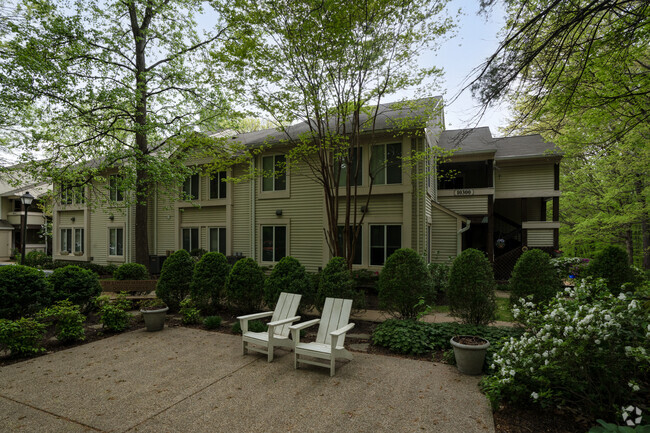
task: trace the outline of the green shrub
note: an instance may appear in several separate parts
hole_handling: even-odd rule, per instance
[[[136,263],[124,263],[116,269],[113,274],[114,280],[148,280],[150,277],[147,269],[144,265]]]
[[[24,265],[34,267],[45,268],[50,266],[52,262],[52,257],[47,255],[45,252],[39,251],[31,251],[25,255]]]
[[[204,312],[217,307],[224,292],[226,280],[230,271],[230,267],[225,256],[221,253],[217,252],[210,252],[203,255],[199,262],[196,265],[190,287],[190,295],[200,309]]]
[[[114,332],[120,332],[126,329],[130,326],[131,315],[126,311],[126,308],[130,308],[130,302],[123,298],[122,300],[118,299],[116,303],[111,303],[109,298],[106,296],[102,296],[98,298],[100,322],[106,330]]]
[[[197,260],[201,259],[203,255],[207,253],[207,252],[205,249],[201,248],[196,248],[192,250],[189,253],[191,257],[195,257]]]
[[[209,329],[217,329],[221,326],[222,320],[221,316],[215,315],[211,316],[205,317],[203,322],[205,327]]]
[[[84,324],[86,317],[82,314],[78,305],[74,305],[68,300],[57,301],[56,304],[39,312],[37,316],[40,321],[46,321],[54,323],[56,328],[56,335],[58,340],[63,343],[78,341],[83,341],[85,338]]]
[[[81,306],[84,312],[101,292],[101,288],[97,274],[89,270],[83,269],[77,266],[70,265],[62,268],[55,269],[48,279],[54,295],[54,300],[61,300],[68,299],[73,304]]]
[[[513,304],[520,299],[531,296],[533,302],[540,307],[550,301],[563,286],[561,280],[557,271],[551,262],[550,256],[542,250],[536,249],[532,249],[523,253],[515,265],[509,283],[509,289],[511,293],[511,301]]]
[[[45,349],[40,346],[41,341],[45,333],[46,326],[32,318],[21,318],[17,320],[10,320],[0,319],[0,348],[10,351],[12,356],[24,356],[43,352]]]
[[[157,284],[156,291],[156,296],[164,301],[172,311],[178,311],[181,301],[189,295],[195,262],[186,250],[178,250],[172,254],[164,261],[160,277]]]
[[[365,269],[357,269],[351,271],[351,275],[355,282],[357,288],[361,287],[364,288],[368,288],[372,290],[376,290],[377,283],[378,279],[378,272]]]
[[[579,416],[614,421],[619,408],[630,405],[639,406],[647,404],[648,379],[650,360],[650,331],[647,312],[641,305],[650,292],[641,293],[630,298],[623,294],[616,297],[610,293],[603,280],[584,280],[574,288],[567,288],[550,302],[542,314],[532,303],[524,303],[522,307],[513,309],[513,314],[522,324],[526,332],[521,338],[508,340],[494,357],[492,368],[493,374],[483,380],[483,388],[494,407],[506,402],[525,405],[536,404],[546,408],[562,406]]]
[[[251,313],[260,310],[264,294],[264,273],[253,259],[249,258],[245,258],[236,262],[229,275],[226,282],[226,296],[228,300],[239,312],[246,313]]]
[[[381,309],[389,312],[397,317],[406,318],[414,318],[426,307],[418,301],[423,298],[425,303],[433,303],[435,296],[431,277],[421,256],[411,249],[405,248],[397,250],[387,259],[379,277],[378,285],[379,291],[379,304]]]
[[[285,256],[274,267],[270,275],[264,282],[264,301],[269,308],[274,308],[281,292],[293,293],[302,295],[300,305],[303,311],[312,305],[314,301],[314,292],[311,280],[305,270],[298,260],[290,256]]]
[[[457,335],[477,335],[488,340],[490,344],[486,358],[488,366],[492,356],[508,338],[520,336],[524,331],[519,328],[496,327],[455,323],[429,323],[410,320],[403,320],[389,319],[378,325],[372,335],[372,341],[374,345],[385,347],[395,353],[421,355],[437,350],[446,351],[452,349],[450,339]]]
[[[248,332],[267,332],[268,326],[264,323],[258,320],[252,320],[248,322]],[[240,334],[242,333],[241,329],[241,325],[239,319],[231,326],[231,332],[235,334]]]
[[[112,264],[106,265],[100,265],[95,263],[89,262],[66,261],[64,260],[55,260],[51,266],[52,269],[56,269],[65,267],[71,265],[77,266],[82,268],[88,270],[92,271],[101,276],[112,276],[116,269],[117,269],[117,265]]]
[[[356,283],[352,278],[345,259],[338,257],[332,257],[320,275],[320,279],[316,296],[315,305],[318,310],[322,311],[326,298],[336,298],[349,299],[353,300],[353,308],[360,309],[364,307],[365,300],[364,293],[356,289]]]
[[[607,287],[616,297],[621,291],[624,284],[634,282],[634,277],[629,264],[629,258],[627,252],[622,248],[618,246],[608,246],[596,254],[589,264],[587,271],[588,275],[597,278],[603,278],[607,280]]]
[[[496,305],[494,292],[496,285],[491,265],[483,252],[471,248],[462,252],[454,261],[450,270],[447,294],[451,314],[459,318],[465,323],[480,325],[484,325],[494,320]]]
[[[196,324],[200,323],[201,319],[200,312],[196,307],[194,301],[189,297],[180,302],[180,312],[182,319],[182,324]]]
[[[30,267],[17,265],[0,267],[0,318],[13,319],[28,315],[50,305],[52,301],[52,294],[44,273],[41,271]]]
[[[428,269],[432,279],[433,289],[436,294],[446,293],[449,279],[450,265],[446,263],[428,263]]]

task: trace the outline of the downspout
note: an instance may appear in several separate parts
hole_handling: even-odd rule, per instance
[[[251,227],[250,252],[251,258],[256,261],[255,240],[255,182],[256,184],[254,175],[250,180],[251,184],[251,188],[250,192],[251,196]],[[250,165],[251,169],[251,173],[254,173],[254,158],[252,158]]]

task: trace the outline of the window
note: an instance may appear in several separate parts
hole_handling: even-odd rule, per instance
[[[183,188],[184,195],[187,200],[197,200],[199,197],[199,175],[195,174],[190,176],[184,181]]]
[[[123,256],[123,228],[109,228],[109,256]]]
[[[362,264],[362,231],[359,227],[359,234],[356,240],[354,252],[353,264]],[[343,238],[344,234],[343,232],[344,226],[338,226],[338,238],[339,250],[343,253],[345,249],[343,242]],[[350,226],[350,232],[351,234],[354,227]]]
[[[388,257],[396,250],[401,248],[401,225],[371,225],[370,230],[371,230],[370,235],[371,240],[370,247],[371,265],[383,265]]]
[[[267,156],[262,158],[262,163],[264,174],[262,186],[262,191],[275,191],[286,190],[286,159],[284,155],[275,155],[273,156]],[[271,177],[270,173],[274,173]]]
[[[225,255],[226,253],[226,228],[209,228],[209,247],[210,251],[214,251],[219,252]]]
[[[220,171],[215,177],[210,179],[210,199],[226,198],[226,187],[227,185],[224,180],[226,177],[226,171]]]
[[[76,228],[75,230],[74,228],[74,252],[77,253],[83,253],[84,249],[83,247],[84,245],[84,229],[80,228]]]
[[[269,262],[276,262],[286,256],[286,226],[262,226],[262,243],[263,247],[262,254],[262,261]]]
[[[123,201],[123,192],[119,185],[118,175],[109,175],[109,196],[110,200],[115,201]]]
[[[401,143],[395,143],[391,144],[373,145],[373,152],[370,163],[371,172],[374,177],[374,184],[398,184],[402,182],[401,156]]]
[[[200,248],[199,243],[199,228],[182,228],[182,248],[190,252],[195,249]]]
[[[69,253],[73,252],[72,251],[72,229],[61,229],[60,251],[66,251]]]
[[[362,160],[362,148],[354,148],[349,150],[350,154],[349,160],[351,164],[350,171],[353,176],[356,172],[356,185],[361,185],[363,177],[362,174],[363,171],[361,162]],[[347,177],[348,171],[346,162],[342,161],[336,169],[338,171],[339,181],[339,186],[341,187],[347,185]],[[354,182],[351,182],[351,185],[354,185]]]
[[[84,186],[78,186],[74,187],[68,186],[63,185],[61,189],[61,204],[82,204],[85,202],[84,197]]]

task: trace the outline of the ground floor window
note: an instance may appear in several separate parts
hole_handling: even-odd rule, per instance
[[[200,248],[199,243],[199,228],[182,228],[182,248],[190,252],[195,249]]]
[[[109,228],[109,256],[123,256],[123,228]]]
[[[286,226],[262,226],[262,261],[269,262],[276,262],[286,256],[286,233],[287,229]]]
[[[74,228],[74,252],[77,253],[83,253],[84,249],[84,229],[80,228],[76,228],[75,230]]]
[[[359,229],[359,234],[356,240],[354,251],[353,264],[362,264],[362,231],[363,230]],[[345,247],[343,243],[344,233],[344,226],[338,226],[338,236],[339,252],[340,250],[342,255],[345,251]],[[350,226],[350,236],[352,236],[352,231],[354,227]]]
[[[209,247],[210,251],[220,252],[225,255],[226,253],[226,228],[209,228]]]
[[[72,229],[61,229],[60,231],[61,235],[60,242],[60,251],[62,252],[66,252],[71,253],[72,251]]]
[[[388,257],[396,250],[401,248],[401,225],[370,225],[370,265],[383,265]]]

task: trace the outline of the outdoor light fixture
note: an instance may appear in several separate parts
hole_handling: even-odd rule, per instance
[[[73,222],[74,223],[76,219],[75,217],[71,217],[71,222]]]
[[[361,206],[361,212],[364,213],[368,212],[368,207],[364,205],[365,206]]]
[[[113,221],[114,220],[114,216],[112,215],[110,215],[109,218],[110,221]]]
[[[276,216],[282,216],[282,209],[277,209],[275,212]]]
[[[26,228],[28,208],[33,202],[34,198],[29,192],[25,192],[20,198],[23,205],[24,215],[22,227],[22,233],[21,256],[21,265],[24,265],[24,261],[26,249],[25,247],[26,237]]]

